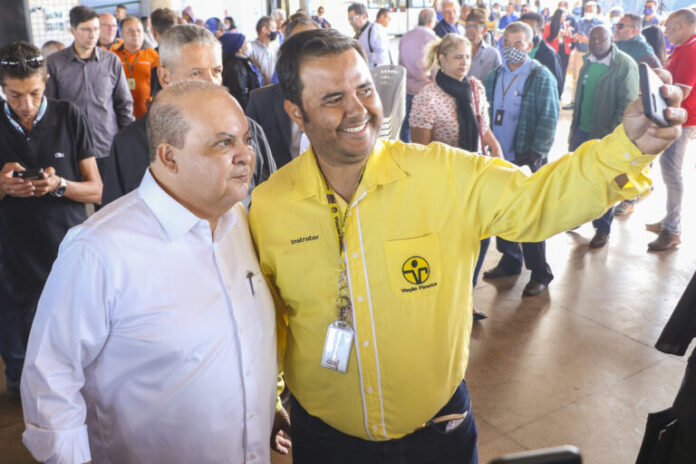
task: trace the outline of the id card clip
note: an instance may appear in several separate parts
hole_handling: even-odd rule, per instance
[[[337,371],[342,373],[346,373],[354,336],[354,332],[351,326],[347,322],[341,321],[333,321],[328,328],[321,363],[322,367]]]

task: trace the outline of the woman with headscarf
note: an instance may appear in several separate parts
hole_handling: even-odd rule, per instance
[[[502,149],[489,126],[488,105],[483,84],[474,77],[466,78],[471,62],[471,44],[465,37],[450,33],[439,39],[434,40],[426,49],[425,57],[426,69],[431,70],[436,63],[439,69],[436,74],[434,82],[427,84],[414,98],[409,120],[412,142],[426,145],[432,142],[441,142],[474,153],[487,153],[489,148],[491,156],[502,158]],[[473,286],[477,283],[478,276],[490,239],[482,239],[478,262],[474,271]],[[474,306],[473,311],[475,320],[486,318],[485,314],[478,312]]]
[[[250,59],[244,53],[246,46],[246,40],[244,35],[240,33],[227,33],[222,35],[219,39],[222,45],[223,57],[223,70],[222,75],[223,85],[227,87],[232,95],[237,99],[244,110],[248,102],[250,92],[260,86],[259,78]]]

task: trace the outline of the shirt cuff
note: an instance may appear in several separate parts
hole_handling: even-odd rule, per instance
[[[23,435],[23,443],[31,453],[36,460],[50,464],[80,464],[91,461],[91,456],[87,430],[87,426],[83,425],[77,428],[69,430],[49,430],[40,428],[30,424],[26,424],[26,429]]]
[[[622,123],[608,136],[602,140],[602,148],[598,155],[602,162],[608,165],[614,170],[627,176],[628,180],[622,187],[615,181],[611,183],[611,189],[610,193],[618,196],[622,199],[631,199],[648,194],[653,183],[650,177],[650,165],[658,155],[644,155],[628,137]]]

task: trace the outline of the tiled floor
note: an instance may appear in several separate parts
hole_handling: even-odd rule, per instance
[[[652,346],[696,267],[696,215],[688,199],[696,197],[696,158],[688,156],[684,172],[686,182],[683,237],[684,243],[676,250],[661,253],[646,253],[646,244],[656,236],[644,230],[644,223],[659,220],[664,210],[664,191],[658,170],[654,174],[656,189],[652,195],[639,203],[634,214],[616,219],[608,246],[592,251],[587,245],[594,232],[590,224],[547,241],[548,260],[556,277],[548,292],[538,297],[522,299],[520,295],[528,277],[528,273],[491,282],[482,281],[475,292],[475,302],[490,317],[473,328],[471,360],[467,375],[480,434],[479,447],[482,464],[503,453],[572,443],[580,448],[587,464],[621,464],[634,462],[642,435],[647,413],[668,407],[678,388],[685,368],[685,360],[659,353]],[[33,462],[20,443],[21,413],[19,404],[0,392],[0,463],[18,464]],[[554,155],[559,156],[566,144],[569,112],[563,110]],[[492,247],[483,269],[493,266],[499,255]],[[290,459],[274,455],[273,464],[290,463]],[[696,141],[689,146],[692,156],[696,148]]]

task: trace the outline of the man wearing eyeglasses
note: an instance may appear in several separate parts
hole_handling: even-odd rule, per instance
[[[115,54],[107,52],[96,46],[99,35],[99,15],[91,8],[84,6],[76,6],[70,10],[70,31],[74,38],[73,44],[63,50],[52,55],[47,59],[48,79],[46,86],[46,95],[52,98],[70,101],[80,108],[85,114],[93,137],[94,154],[102,178],[108,177],[106,162],[113,139],[120,129],[130,124],[133,120],[133,101],[121,61]]]
[[[361,3],[352,3],[348,8],[348,19],[355,32],[355,36],[367,55],[370,69],[380,65],[386,65],[390,63],[389,45],[386,31],[382,25],[377,22],[373,23],[369,21],[365,5]]]
[[[5,363],[8,393],[17,395],[28,336],[40,294],[57,253],[59,245],[68,230],[86,219],[85,203],[99,203],[102,190],[87,122],[82,112],[72,104],[45,98],[44,92],[47,75],[44,59],[36,47],[25,42],[14,42],[0,49],[0,84],[7,99],[0,102],[0,142],[0,249],[4,250],[0,271],[0,353]]]
[[[119,28],[119,26],[115,16],[109,13],[104,13],[99,16],[100,32],[99,39],[97,46],[105,50],[111,51],[123,44],[123,40],[116,36]]]
[[[502,59],[497,48],[489,45],[483,40],[487,31],[485,10],[476,7],[468,16],[466,20],[466,37],[471,42],[472,52],[472,57],[469,75],[474,77],[482,81],[486,77],[488,73],[502,64]]]

